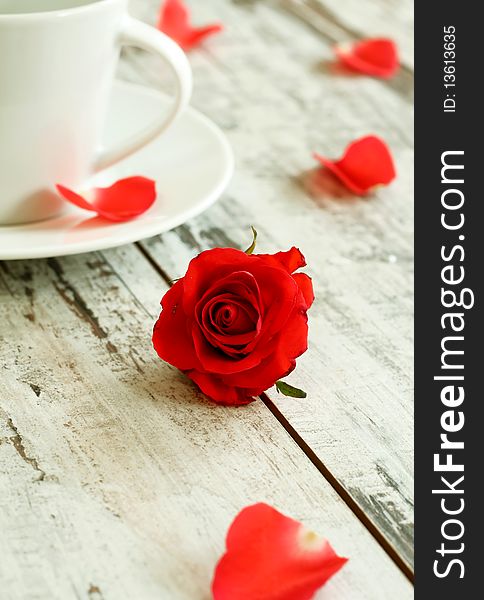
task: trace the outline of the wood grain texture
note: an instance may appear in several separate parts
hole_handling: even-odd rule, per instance
[[[205,4],[192,3],[195,22],[223,21],[227,32],[209,41],[204,48],[190,54],[196,82],[193,103],[225,130],[236,154],[236,174],[221,202],[203,215],[175,231],[145,242],[144,246],[172,279],[183,275],[189,259],[202,250],[216,245],[247,247],[251,224],[259,230],[259,250],[269,252],[297,244],[307,257],[317,299],[310,313],[310,349],[289,381],[309,392],[307,400],[286,399],[270,391],[270,398],[319,459],[330,470],[409,566],[413,555],[413,406],[412,402],[413,302],[413,149],[413,127],[409,89],[403,73],[392,86],[371,78],[343,75],[333,68],[332,40],[279,9],[279,3],[213,0]],[[337,157],[349,141],[370,131],[386,138],[395,157],[399,177],[390,187],[380,190],[370,199],[352,198],[331,176],[316,168],[311,155],[314,150]],[[158,85],[163,81],[158,63],[132,51],[123,67],[123,77]],[[153,22],[156,2],[136,1],[131,4],[136,15]],[[389,34],[401,27],[398,10],[386,21]]]
[[[290,10],[313,23],[314,28],[321,27],[324,33],[334,38],[334,42],[346,42],[361,38],[376,37],[391,37],[397,44],[401,61],[405,68],[413,69],[414,61],[413,31],[414,23],[414,8],[412,2],[397,0],[372,0],[368,1],[354,0],[347,0],[343,2],[336,0],[282,0],[283,4]]]
[[[150,332],[166,285],[134,245],[116,250],[61,259],[0,263],[0,356],[2,387],[0,403],[0,576],[2,600],[208,600],[211,575],[231,519],[242,506],[264,499],[328,536],[340,553],[351,556],[351,561],[317,597],[321,599],[369,600],[413,597],[408,582],[260,401],[241,410],[219,407],[206,401],[180,373],[158,360],[150,344]]]

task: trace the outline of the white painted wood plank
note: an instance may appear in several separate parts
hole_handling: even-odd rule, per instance
[[[316,289],[316,302],[310,313],[310,347],[290,381],[308,391],[308,400],[300,401],[269,394],[279,409],[410,565],[412,561],[413,485],[412,345],[413,259],[413,123],[409,98],[377,80],[335,75],[326,64],[333,56],[330,42],[288,14],[264,3],[231,3],[215,0],[202,4],[192,3],[196,22],[223,20],[227,30],[190,55],[195,75],[194,104],[225,130],[236,153],[236,174],[221,203],[180,229],[146,242],[145,246],[173,279],[184,274],[188,260],[201,250],[218,245],[247,246],[250,224],[259,230],[259,250],[271,252],[295,244],[305,252]],[[314,165],[311,153],[315,150],[337,157],[349,140],[370,132],[382,135],[390,144],[397,164],[398,180],[369,199],[354,199]],[[123,69],[123,76],[159,85],[162,80],[158,63],[136,53],[130,53]],[[132,2],[139,17],[153,21],[157,2]],[[387,24],[389,33],[399,28],[399,12]]]
[[[239,410],[215,406],[196,393],[191,383],[156,357],[150,342],[150,332],[165,285],[134,245],[118,250],[56,260],[0,263],[0,356],[2,387],[0,402],[0,572],[2,595],[6,600],[136,599],[143,600],[208,600],[210,580],[215,562],[223,550],[225,531],[236,512],[245,505],[262,500],[273,504],[329,537],[339,552],[351,556],[350,562],[317,597],[323,599],[367,600],[413,597],[409,583],[264,406],[261,402]]]

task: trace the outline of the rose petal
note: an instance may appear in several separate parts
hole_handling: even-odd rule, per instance
[[[181,300],[183,292],[183,280],[179,280],[167,291],[162,300],[162,311],[154,327],[152,342],[157,353],[161,359],[184,371],[196,368],[200,366],[194,350],[191,337],[189,321],[184,313]]]
[[[377,38],[360,41],[348,46],[336,46],[335,51],[341,62],[352,70],[373,76],[384,78],[388,78],[395,74],[399,66],[399,60],[396,45],[392,40],[384,38]]]
[[[269,260],[273,260],[277,262],[279,266],[282,266],[288,273],[292,274],[298,269],[306,266],[306,261],[304,256],[298,248],[292,246],[291,250],[278,252],[272,255],[264,254],[257,255]]]
[[[165,0],[161,7],[158,25],[159,30],[166,34],[175,41],[185,50],[189,50],[202,42],[207,37],[224,29],[221,24],[213,24],[201,27],[192,27],[190,23],[190,13],[188,9],[181,0]]]
[[[117,222],[125,221],[135,218],[150,208],[156,199],[156,185],[154,181],[140,176],[136,176],[120,180],[108,188],[95,188],[89,192],[89,197],[93,197],[91,202],[82,196],[62,185],[56,185],[57,189],[64,199],[81,208],[95,212],[100,216],[106,219]]]
[[[61,185],[56,185],[57,190],[63,197],[65,199],[76,206],[82,209],[93,211],[93,206],[88,202],[80,195],[69,189]]]
[[[365,195],[377,185],[385,185],[389,183],[395,178],[396,174],[393,160],[388,147],[384,141],[376,136],[370,135],[352,142],[346,149],[342,158],[336,161],[328,159],[316,153],[314,154],[315,158],[330,170],[337,177],[341,180],[348,189],[359,195]]]
[[[212,584],[213,600],[309,600],[322,585],[346,563],[347,559],[338,556],[328,542],[310,531],[306,530],[302,524],[282,514],[266,504],[259,503],[242,510],[234,520],[227,535],[226,552],[217,564]]]
[[[313,302],[315,297],[311,278],[307,274],[303,273],[293,273],[293,278],[298,285],[303,295],[308,309],[310,308]]]
[[[245,371],[254,367],[259,364],[264,356],[258,353],[252,352],[235,360],[233,355],[226,354],[228,352],[221,352],[219,348],[211,344],[201,330],[198,324],[192,324],[192,338],[197,358],[203,369],[201,370],[219,375],[229,373]]]
[[[192,379],[200,389],[206,396],[219,404],[230,406],[239,406],[248,404],[254,401],[256,396],[263,392],[254,388],[238,388],[224,384],[220,378],[212,374],[200,372],[195,370],[187,373],[188,377]]]

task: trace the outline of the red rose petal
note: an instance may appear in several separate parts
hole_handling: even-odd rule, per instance
[[[375,136],[366,136],[351,143],[346,149],[342,158],[336,161],[328,159],[316,153],[314,157],[330,170],[343,182],[345,186],[356,194],[365,195],[376,186],[389,184],[396,176],[394,164],[389,148],[383,140]]]
[[[184,371],[190,370],[200,366],[193,347],[191,333],[187,327],[187,318],[183,311],[182,302],[184,283],[182,278],[170,288],[162,298],[162,310],[154,327],[152,340],[154,348],[161,359]]]
[[[202,42],[207,37],[222,30],[223,26],[217,23],[201,27],[192,27],[190,23],[190,13],[188,9],[181,0],[165,0],[161,7],[158,25],[159,30],[166,34],[175,41],[185,50],[189,50]]]
[[[156,187],[154,181],[140,176],[136,176],[120,180],[108,188],[95,188],[88,193],[92,201],[61,185],[56,186],[58,191],[66,200],[83,209],[97,212],[99,216],[112,221],[118,222],[130,220],[140,215],[150,208],[156,199]]]
[[[226,552],[217,564],[212,584],[213,600],[310,600],[318,589],[347,562],[346,558],[338,557],[328,542],[310,531],[306,530],[302,524],[282,514],[266,504],[260,503],[243,509],[237,516],[228,531],[226,543]]]
[[[303,273],[293,273],[293,278],[298,285],[303,295],[308,309],[310,308],[313,302],[315,297],[311,278],[307,274]]]
[[[194,371],[187,372],[188,377],[194,382],[207,397],[222,405],[231,406],[240,406],[248,404],[254,401],[256,396],[263,392],[253,388],[237,388],[226,384],[219,378],[211,374]]]
[[[65,199],[76,206],[85,210],[93,211],[92,205],[88,202],[81,196],[68,188],[61,185],[56,185],[57,190],[63,197]]]
[[[355,43],[350,46],[339,46],[335,48],[335,52],[343,64],[353,70],[369,75],[384,78],[388,78],[394,75],[399,66],[399,62],[396,44],[392,40],[384,38],[377,38],[360,41]]]
[[[280,251],[272,255],[264,254],[259,254],[256,256],[261,256],[268,260],[277,261],[277,266],[282,266],[290,274],[294,273],[298,269],[306,266],[306,262],[305,258],[299,249],[294,246],[287,251]]]

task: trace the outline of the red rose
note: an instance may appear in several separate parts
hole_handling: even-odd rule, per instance
[[[303,256],[297,248],[271,255],[249,255],[237,249],[218,248],[203,252],[190,262],[186,275],[175,283],[162,299],[162,311],[153,331],[153,344],[159,356],[187,374],[207,396],[217,402],[230,405],[246,404],[294,369],[295,359],[307,350],[308,325],[306,313],[314,298],[311,280],[306,274],[294,272],[306,264]]]

